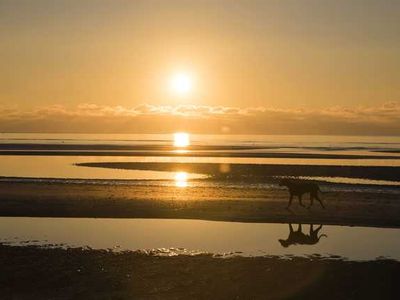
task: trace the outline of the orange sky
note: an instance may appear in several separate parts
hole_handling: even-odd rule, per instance
[[[32,126],[34,111],[53,111],[54,105],[62,106],[69,116],[85,104],[131,110],[144,104],[158,107],[186,105],[247,109],[254,108],[296,111],[296,119],[301,109],[307,112],[303,118],[326,109],[340,109],[344,115],[345,109],[374,111],[400,100],[400,2],[388,0],[310,0],[174,1],[121,1],[95,0],[91,1],[51,0],[22,1],[1,0],[0,5],[0,102],[3,111],[2,130],[29,130],[38,125],[38,131],[47,131],[51,124],[51,119]],[[183,97],[171,92],[169,82],[174,73],[184,71],[193,77],[193,89]],[[279,132],[280,125],[291,131],[288,120],[287,124],[270,123],[268,131]],[[258,119],[249,118],[254,124],[252,130],[259,131]],[[58,124],[56,130],[67,131],[67,125]],[[214,116],[221,123],[225,122],[222,116]],[[380,118],[379,122],[398,122]],[[131,114],[131,122],[136,122]]]

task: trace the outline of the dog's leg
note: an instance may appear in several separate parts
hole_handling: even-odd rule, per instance
[[[302,202],[302,194],[299,194],[298,197],[300,206],[304,207],[304,204]]]
[[[313,224],[310,224],[309,233],[310,237],[312,235],[314,231],[313,228]]]
[[[316,195],[316,199],[318,200],[322,207],[323,208],[325,209],[325,207],[322,201],[318,196],[319,195]]]
[[[287,207],[287,209],[291,206],[293,198],[293,194],[291,192],[290,195],[289,201]]]
[[[318,200],[320,203],[323,209],[324,208],[325,209],[326,208],[323,203],[319,198]]]
[[[313,206],[314,198],[314,196],[311,192],[310,195],[310,203],[308,207],[307,206],[308,209],[312,207],[310,206]]]
[[[298,230],[296,231],[301,232],[302,232],[302,225],[300,222],[298,225]]]

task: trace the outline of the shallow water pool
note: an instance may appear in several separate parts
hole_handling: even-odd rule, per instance
[[[338,256],[352,260],[371,260],[382,257],[400,260],[400,229],[338,226],[322,225],[313,225],[311,232],[310,225],[301,225],[293,224],[291,233],[289,224],[222,222],[195,220],[155,219],[105,219],[83,218],[41,218],[19,217],[0,217],[0,242],[15,245],[48,245],[69,246],[73,247],[86,246],[97,249],[132,250],[144,250],[151,251],[156,254],[165,255],[208,253],[227,255],[260,256],[269,255],[285,256],[289,255],[302,256],[316,254],[328,257]]]

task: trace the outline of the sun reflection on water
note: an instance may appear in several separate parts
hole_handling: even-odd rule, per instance
[[[181,154],[185,154],[189,153],[189,150],[181,149],[177,149],[179,150],[173,150],[173,153]]]
[[[177,172],[175,175],[174,180],[175,178],[175,183],[176,187],[187,187],[188,185],[188,176],[187,172]]]

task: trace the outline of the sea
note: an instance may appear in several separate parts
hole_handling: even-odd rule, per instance
[[[293,177],[304,180],[311,180],[326,184],[328,188],[377,189],[385,189],[396,193],[400,184],[400,137],[380,136],[345,136],[259,135],[204,135],[185,133],[157,134],[47,134],[25,133],[1,133],[0,138],[0,181],[51,181],[111,184],[130,184],[173,185],[191,186],[205,184],[255,185],[263,188],[283,177]],[[183,138],[185,143],[181,145],[176,139]],[[192,168],[182,168],[185,164]]]

